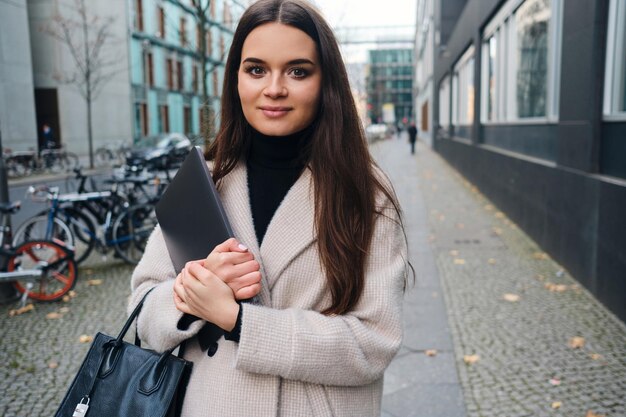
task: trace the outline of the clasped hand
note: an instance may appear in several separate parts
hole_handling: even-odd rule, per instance
[[[236,301],[252,298],[260,292],[261,286],[261,277],[259,264],[248,250],[235,239],[231,238],[219,245],[210,253],[206,259],[188,262],[176,278],[174,286],[174,299],[176,307],[179,311],[196,316],[215,324],[226,331],[230,331],[235,325],[239,307]]]

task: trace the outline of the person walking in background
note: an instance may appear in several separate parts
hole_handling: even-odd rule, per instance
[[[160,229],[157,225],[131,278],[132,294],[129,308],[133,308],[151,288],[137,323],[138,336],[155,350],[164,351],[191,337],[184,356],[194,364],[182,409],[182,417],[241,416],[349,416],[372,417],[380,415],[384,372],[400,347],[402,336],[402,298],[410,267],[400,207],[390,182],[371,158],[350,88],[345,66],[331,28],[311,4],[302,0],[260,0],[248,7],[237,26],[225,67],[220,129],[206,156],[236,237],[207,250],[207,258],[190,263],[176,276]],[[202,330],[205,322],[211,322],[226,331],[215,349],[203,352]]]
[[[53,131],[50,125],[46,123],[42,124],[43,149],[51,150],[56,148],[56,142],[55,140]]]
[[[411,123],[408,129],[409,143],[410,141],[411,149],[411,155],[415,154],[415,146],[417,138],[417,129],[415,123]]]

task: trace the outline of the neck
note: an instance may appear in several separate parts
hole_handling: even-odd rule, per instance
[[[285,136],[268,136],[254,130],[252,132],[250,152],[248,158],[248,162],[258,165],[270,168],[287,168],[291,169],[296,168],[301,168],[305,165],[308,145],[311,129],[308,128],[301,131]]]

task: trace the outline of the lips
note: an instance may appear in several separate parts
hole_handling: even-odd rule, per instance
[[[279,118],[285,116],[287,113],[293,109],[290,107],[267,106],[262,106],[258,108],[263,112],[263,113],[266,117],[271,118]]]

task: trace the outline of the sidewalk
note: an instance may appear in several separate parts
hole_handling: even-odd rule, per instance
[[[405,213],[411,260],[417,272],[417,284],[407,293],[405,305],[405,339],[403,349],[387,371],[383,408],[386,417],[423,416],[470,417],[505,416],[626,417],[626,327],[609,312],[470,184],[463,179],[433,151],[419,144],[415,156],[411,156],[407,139],[378,142],[372,150],[378,162],[392,179]],[[427,349],[437,349],[437,356],[426,356]]]

